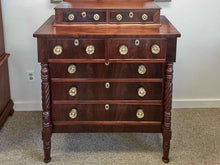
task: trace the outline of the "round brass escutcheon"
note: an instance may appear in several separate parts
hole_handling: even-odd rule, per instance
[[[77,39],[74,40],[74,45],[77,46],[79,45],[79,40]]]
[[[139,40],[135,40],[135,45],[138,46],[139,46],[140,42]]]
[[[82,17],[85,18],[86,16],[86,12],[82,12]]]
[[[105,84],[105,88],[108,88],[106,89],[110,88],[110,83],[108,82],[106,83]]]
[[[121,45],[119,48],[119,53],[122,55],[126,55],[128,52],[128,47],[125,45]]]
[[[60,55],[62,52],[62,46],[58,45],[54,47],[53,51],[55,55]]]
[[[109,104],[105,104],[105,110],[109,110],[110,107]]]
[[[71,89],[70,87],[69,94],[71,96],[76,96],[77,94],[77,88],[76,87],[72,87]]]
[[[97,21],[100,19],[100,15],[98,14],[94,14],[93,18],[96,22]]]
[[[68,20],[71,21],[73,21],[75,17],[74,14],[69,14],[68,16]]]
[[[144,97],[146,94],[146,90],[142,87],[141,86],[138,90],[138,94],[140,97]]]
[[[133,12],[129,12],[129,18],[133,18],[133,14],[134,16]]]
[[[89,56],[90,55],[94,54],[95,50],[95,47],[92,45],[88,45],[86,48],[86,52]]]
[[[77,116],[77,109],[73,109],[69,112],[69,116],[71,119],[75,119]]]
[[[76,72],[76,66],[74,64],[70,64],[72,65],[69,65],[68,69],[68,73],[73,74]]]
[[[154,44],[151,48],[152,53],[156,55],[160,53],[160,46],[156,44]]]
[[[117,21],[121,21],[123,17],[122,16],[121,14],[117,14],[116,17]]]
[[[146,67],[143,65],[139,65],[138,68],[138,73],[142,75],[146,73]]]
[[[145,21],[148,19],[148,15],[146,14],[142,14],[142,20]]]
[[[138,109],[136,113],[137,118],[141,119],[144,118],[144,113],[142,109]]]

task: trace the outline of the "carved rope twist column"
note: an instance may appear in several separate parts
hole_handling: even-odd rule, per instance
[[[49,71],[48,64],[41,64],[41,70],[42,88],[42,106],[43,110],[42,114],[43,120],[43,124],[42,137],[44,148],[44,160],[46,163],[50,162],[51,159],[50,155],[51,147],[51,140],[52,128],[50,112],[51,108],[50,88],[49,73]]]
[[[166,164],[167,163],[169,162],[169,158],[170,142],[172,134],[171,131],[171,115],[172,103],[172,99],[173,77],[173,63],[167,63],[166,66],[165,74],[164,95],[164,116],[163,133],[163,153],[164,151],[163,160]]]

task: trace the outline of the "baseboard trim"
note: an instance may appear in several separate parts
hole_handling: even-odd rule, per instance
[[[173,108],[220,108],[220,99],[173,99]],[[42,101],[14,101],[15,105],[14,107],[15,111],[42,111],[41,102]]]

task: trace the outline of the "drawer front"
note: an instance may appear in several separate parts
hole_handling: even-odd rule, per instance
[[[66,39],[68,40],[49,40],[49,58],[54,59],[104,59],[105,57],[105,41],[103,40],[94,40],[80,39],[70,40]]]
[[[52,120],[55,121],[161,121],[162,119],[162,110],[161,106],[147,105],[124,105],[118,104],[120,105],[114,104],[86,104],[88,105],[82,104],[67,105],[59,104],[54,104],[52,110]]]
[[[73,11],[63,12],[63,22],[66,23],[106,23],[106,13],[105,11],[93,10],[81,10],[79,11]]]
[[[166,40],[164,39],[110,39],[108,43],[111,51],[109,51],[109,58],[112,59],[165,59],[166,57]]]
[[[159,63],[139,63],[141,64],[135,63],[136,64],[130,63],[126,64],[124,63],[120,64],[116,63],[112,63],[106,66],[106,64],[102,63],[96,63],[98,64],[92,63],[61,63],[51,63],[50,65],[50,69],[51,77],[54,78],[162,78],[163,76],[163,64]]]
[[[162,83],[160,82],[63,82],[53,82],[52,85],[52,99],[55,100],[161,100],[162,92]]]
[[[110,11],[110,23],[159,23],[160,17],[160,11],[158,10],[137,10],[139,11],[131,10],[124,10],[120,11]]]

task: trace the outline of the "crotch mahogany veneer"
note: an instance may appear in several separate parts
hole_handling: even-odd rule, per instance
[[[2,17],[1,4],[1,0],[0,2],[0,128],[2,127],[4,123],[8,116],[13,114],[14,110],[13,109],[13,102],[10,98],[10,90],[9,81],[8,64],[8,60],[9,54],[6,54],[5,51],[4,39],[3,26]]]
[[[43,127],[42,136],[44,147],[44,161],[48,163],[51,159],[50,153],[51,149],[51,133],[103,132],[126,132],[159,133],[163,133],[163,162],[169,162],[169,152],[171,136],[171,116],[172,94],[173,64],[176,59],[176,46],[177,38],[181,35],[168,20],[165,16],[160,16],[160,8],[152,1],[125,1],[111,1],[106,0],[97,2],[92,0],[86,2],[69,0],[58,5],[55,9],[55,16],[51,16],[34,34],[38,41],[38,59],[41,64],[42,88],[43,122]]]

